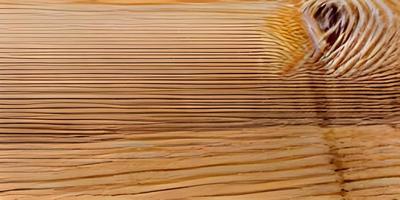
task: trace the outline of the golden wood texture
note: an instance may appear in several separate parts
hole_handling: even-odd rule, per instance
[[[91,0],[0,0],[0,200],[29,199],[104,199],[108,200],[137,199],[257,199],[349,200],[398,199],[400,194],[399,145],[400,140],[399,35],[399,6],[397,0],[346,0],[303,1],[295,0],[258,1],[232,0],[195,1],[185,0]]]
[[[400,130],[384,126],[379,126],[359,128],[349,127],[331,129],[300,126],[294,127],[254,128],[235,130],[196,132],[185,131],[171,132],[138,133],[134,131],[113,133],[93,136],[61,135],[56,134],[47,136],[10,134],[1,138],[9,143],[2,143],[0,153],[1,199],[7,200],[14,199],[105,199],[109,200],[132,199],[236,199],[256,200],[261,199],[276,200],[281,199],[356,200],[395,199],[400,197],[400,182],[399,157]]]

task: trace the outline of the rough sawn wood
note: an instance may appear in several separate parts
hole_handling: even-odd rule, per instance
[[[400,86],[399,2],[395,0],[333,0],[325,1],[275,0],[203,0],[0,0],[0,200],[156,200],[194,199],[199,200],[391,200],[400,199]]]

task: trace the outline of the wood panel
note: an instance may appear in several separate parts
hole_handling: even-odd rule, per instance
[[[105,199],[109,200],[120,199],[231,199],[266,199],[270,200],[285,199],[352,200],[395,199],[400,197],[399,151],[400,137],[400,130],[384,126],[363,127],[359,128],[347,127],[330,129],[306,126],[254,128],[236,130],[193,132],[188,131],[153,133],[121,132],[112,134],[93,136],[58,135],[44,136],[39,134],[19,135],[3,135],[0,154],[1,198],[6,200],[13,199]]]
[[[134,199],[317,199],[325,200],[348,199],[399,199],[398,151],[400,110],[399,70],[398,9],[396,1],[385,1],[394,12],[391,26],[381,26],[375,34],[360,34],[362,39],[353,38],[342,45],[353,50],[335,58],[337,51],[327,44],[326,33],[317,33],[306,16],[313,14],[316,1],[307,1],[310,5],[293,0],[261,1],[217,0],[213,1],[167,0],[148,1],[134,0],[0,0],[0,199],[105,199],[109,200]],[[376,26],[390,15],[366,16],[372,22],[366,27]],[[362,8],[380,5],[378,0],[357,1]],[[354,59],[346,57],[353,54],[358,60],[352,69]],[[361,11],[354,4],[352,12]]]
[[[135,129],[139,127],[152,130],[184,128],[188,130],[210,128],[238,127],[260,125],[304,124],[325,125],[382,124],[398,122],[399,105],[398,74],[366,79],[339,78],[327,76],[326,71],[306,63],[296,69],[294,75],[284,75],[286,71],[295,67],[313,46],[304,27],[300,11],[288,3],[259,1],[243,3],[215,2],[216,3],[136,5],[73,3],[69,1],[27,0],[20,4],[3,0],[1,18],[1,49],[0,72],[1,84],[0,107],[2,114],[1,131],[16,133],[29,133],[33,131],[52,134],[56,132],[74,134],[85,132],[93,134],[122,129]]]

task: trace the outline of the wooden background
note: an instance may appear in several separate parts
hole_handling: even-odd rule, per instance
[[[211,1],[200,3],[185,1],[151,1],[115,0],[84,1],[62,0],[0,0],[0,200],[29,199],[102,199],[106,200],[137,199],[272,199],[343,199],[394,200],[400,197],[400,132],[398,128],[400,110],[400,92],[398,68],[383,76],[370,76],[363,79],[326,77],[326,71],[309,63],[298,65],[312,46],[298,8],[286,1]]]

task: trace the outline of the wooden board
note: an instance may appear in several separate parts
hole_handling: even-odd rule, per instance
[[[103,199],[107,200],[136,199],[311,199],[391,200],[399,198],[400,185],[399,162],[400,79],[399,6],[395,0],[344,1],[351,10],[339,10],[337,15],[346,20],[342,40],[336,32],[320,30],[326,17],[317,16],[320,1],[278,0],[274,1],[216,0],[199,1],[181,0],[172,1],[112,0],[0,0],[0,200],[29,199]],[[351,16],[360,16],[356,24]],[[363,24],[363,16],[370,24]],[[357,27],[365,27],[362,33]]]
[[[400,156],[400,130],[384,126],[377,126],[360,128],[348,127],[332,129],[302,126],[288,127],[252,128],[248,129],[202,132],[192,132],[188,131],[142,134],[132,131],[92,136],[62,135],[41,136],[37,134],[17,135],[2,135],[2,139],[0,155],[1,199],[7,200],[16,199],[58,199],[67,200],[105,199],[109,200],[132,199],[239,199],[254,200],[301,199],[336,200],[347,199],[356,200],[395,199],[400,197]]]

